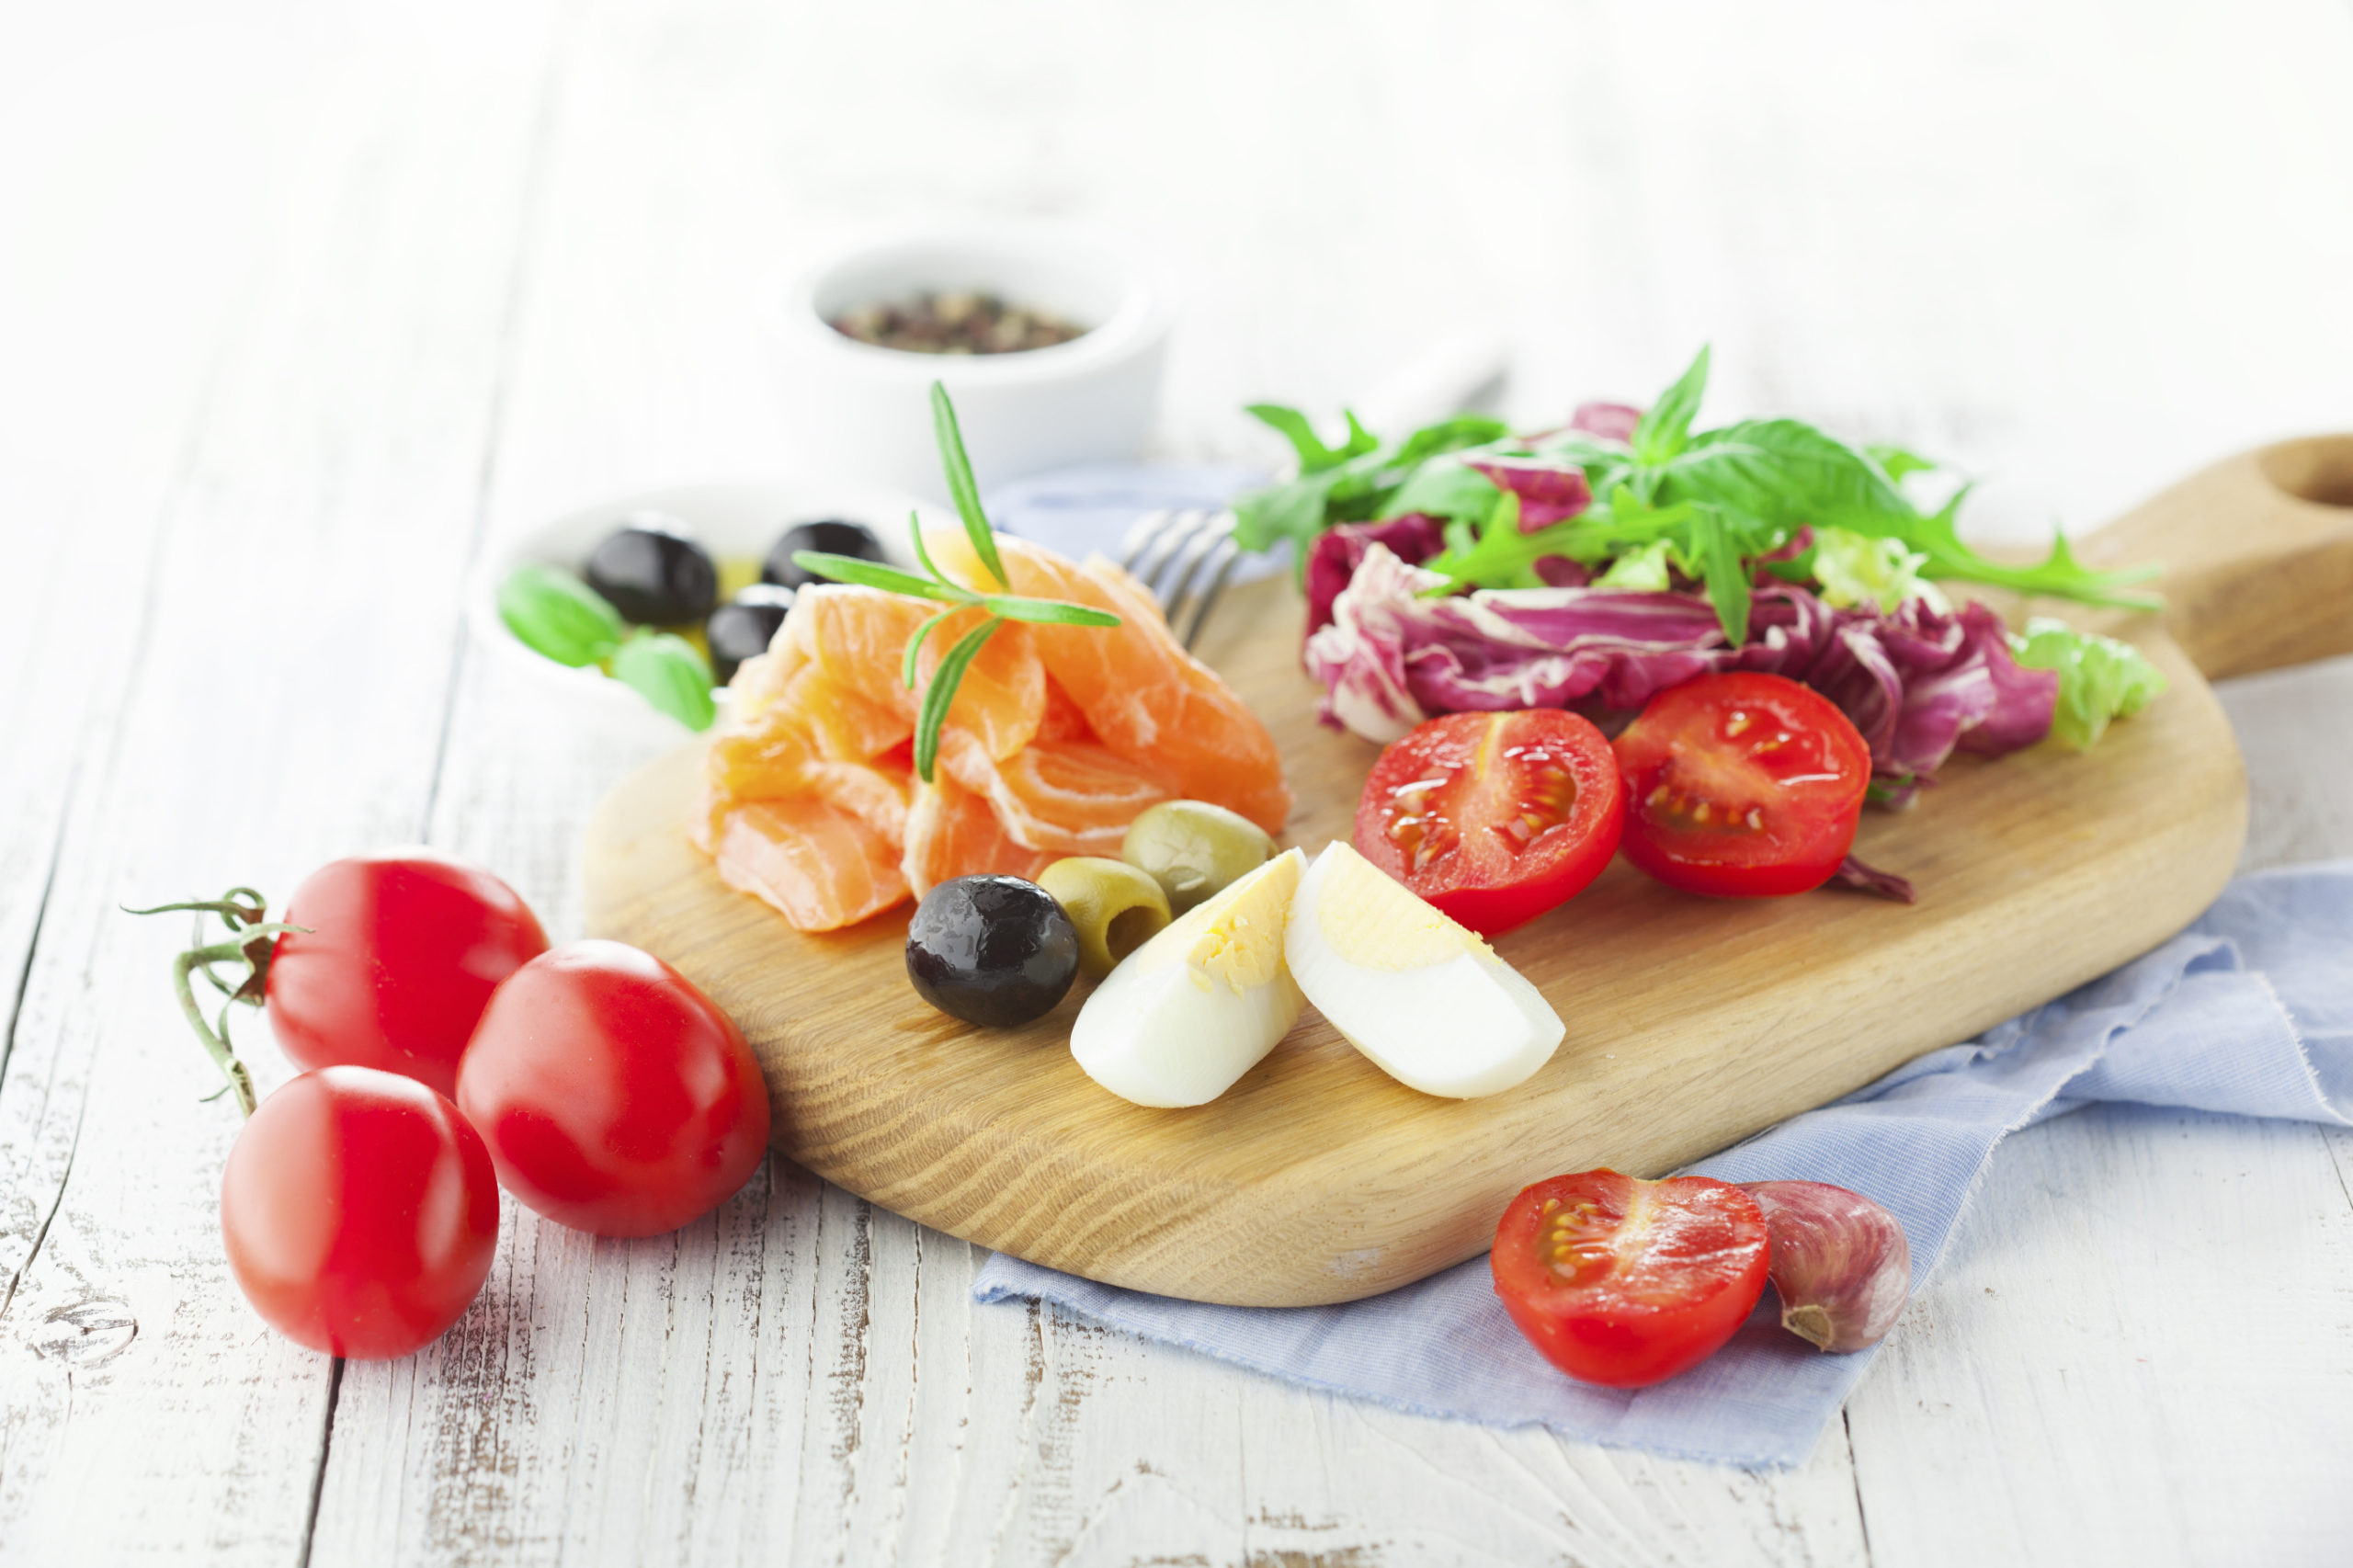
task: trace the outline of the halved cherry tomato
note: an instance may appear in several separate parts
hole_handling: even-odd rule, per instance
[[[232,1146],[222,1181],[220,1216],[227,1258],[240,1289],[261,1316],[288,1337],[328,1354],[364,1358],[403,1358],[439,1336],[463,1313],[483,1284],[495,1250],[500,1208],[492,1163],[483,1140],[445,1096],[408,1076],[358,1066],[331,1066],[298,1075],[262,1101]]]
[[[1672,886],[1695,893],[1739,897],[1787,895],[1817,888],[1836,870],[1851,846],[1872,768],[1869,749],[1850,721],[1821,694],[1784,677],[1751,671],[1704,675],[1657,694],[1614,743],[1628,801],[1623,850],[1634,866]]]
[[[760,1067],[735,1025],[689,981],[651,954],[619,942],[591,939],[558,947],[525,964],[497,988],[462,1059],[456,1101],[488,1144],[500,1184],[535,1212],[577,1229],[613,1237],[672,1231],[718,1206],[743,1186],[764,1157],[772,1115]]]
[[[305,1069],[348,1063],[400,1074],[453,1096],[460,1056],[498,983],[549,946],[535,915],[507,884],[471,863],[432,849],[414,847],[342,858],[319,868],[296,889],[282,918],[305,929],[278,936],[266,982],[269,1022],[287,1055]]]
[[[1577,893],[1601,871],[1618,846],[1625,812],[1620,773],[1608,742],[1587,719],[1559,710],[1460,713],[1427,721],[1384,751],[1369,776],[1355,818],[1354,844],[1368,859],[1462,926],[1489,936],[1519,925]]]
[[[1490,1258],[1496,1292],[1518,1328],[1551,1363],[1581,1381],[1614,1387],[1646,1387],[1689,1369],[1722,1346],[1742,1324],[1762,1294],[1768,1270],[1768,1224],[1756,1201],[1738,1187],[1711,1178],[1690,1176],[1650,1182],[1597,1169],[1530,1185],[1515,1199],[1500,1221]]]

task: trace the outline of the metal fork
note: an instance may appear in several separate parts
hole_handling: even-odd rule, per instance
[[[1120,564],[1150,592],[1184,648],[1191,649],[1208,616],[1229,582],[1242,553],[1233,538],[1236,518],[1231,510],[1181,509],[1153,511],[1139,517],[1124,537]]]

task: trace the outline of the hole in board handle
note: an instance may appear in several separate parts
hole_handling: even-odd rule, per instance
[[[2282,442],[2265,449],[2257,461],[2266,478],[2277,488],[2296,498],[2317,505],[2353,509],[2353,436],[2328,436]]]

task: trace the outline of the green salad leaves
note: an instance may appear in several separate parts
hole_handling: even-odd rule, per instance
[[[2133,715],[2166,688],[2165,678],[2135,647],[2116,639],[2076,630],[2051,618],[2030,619],[2024,636],[2011,636],[2013,654],[2020,666],[2058,671],[2061,680],[2052,723],[2052,734],[2077,749],[2088,749],[2097,741],[2112,720]]]
[[[1833,603],[1897,605],[1935,579],[1956,579],[2092,604],[2154,608],[2155,597],[2131,589],[2152,572],[2096,573],[2075,561],[2063,535],[2041,562],[2024,566],[1988,560],[1960,540],[1955,520],[1966,486],[1937,511],[1926,511],[1904,492],[1903,479],[1936,466],[1903,449],[1855,447],[1798,419],[1749,420],[1711,429],[1694,429],[1708,380],[1711,355],[1704,347],[1684,373],[1652,403],[1623,442],[1575,429],[1519,440],[1486,415],[1459,415],[1392,442],[1379,440],[1349,415],[1346,441],[1328,447],[1297,411],[1262,403],[1249,412],[1290,438],[1301,460],[1298,477],[1244,497],[1236,506],[1238,542],[1263,551],[1290,539],[1301,552],[1329,525],[1422,512],[1444,519],[1449,549],[1424,565],[1448,579],[1444,588],[1533,586],[1537,560],[1558,555],[1581,563],[1609,586],[1665,586],[1671,571],[1702,585],[1732,642],[1746,640],[1751,584],[1759,569],[1796,582],[1819,581]],[[1573,515],[1525,532],[1518,497],[1473,465],[1556,481],[1571,468],[1581,473],[1592,501]]]

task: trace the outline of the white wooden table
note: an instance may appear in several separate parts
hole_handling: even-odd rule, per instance
[[[2132,6],[2071,0],[1923,8],[1853,4],[1063,5],[644,3],[56,5],[0,6],[0,1560],[210,1562],[1860,1563],[2345,1562],[2353,1511],[2353,1138],[2308,1127],[2130,1110],[2079,1114],[2006,1144],[1942,1267],[1805,1468],[1752,1476],[1396,1414],[1291,1388],[1043,1312],[969,1303],[977,1254],[782,1167],[676,1236],[599,1243],[512,1210],[485,1294],[447,1339],[405,1363],[335,1365],[264,1330],[222,1267],[213,1194],[236,1125],[167,996],[176,926],[117,909],[250,881],[277,894],[334,854],[423,836],[494,866],[567,936],[579,926],[574,842],[588,805],[665,734],[546,711],[462,635],[460,587],[486,539],[581,502],[660,483],[777,472],[790,442],[757,301],[790,256],[845,223],[931,210],[1088,213],[1148,235],[1194,289],[1170,381],[1165,446],[1179,455],[1258,451],[1234,406],[1269,394],[1327,409],[1449,331],[1507,330],[1523,413],[1651,391],[1711,338],[1722,414],[1790,411],[1947,455],[1985,476],[1978,520],[2010,536],[2104,517],[2213,455],[2278,435],[2353,425],[2353,11],[2341,0]],[[2353,663],[2230,687],[2255,786],[2250,866],[2353,852]],[[257,1020],[244,1037],[267,1079],[285,1073]]]

